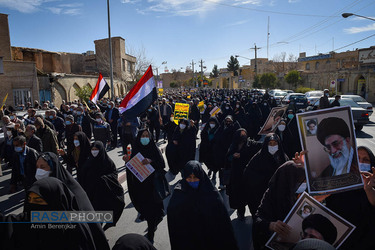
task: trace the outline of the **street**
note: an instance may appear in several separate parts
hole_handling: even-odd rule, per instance
[[[121,236],[128,233],[146,234],[147,225],[146,221],[140,222],[137,220],[138,214],[131,203],[127,189],[126,183],[124,163],[122,160],[121,148],[119,147],[110,151],[109,155],[115,163],[119,171],[119,179],[123,186],[125,191],[125,208],[121,217],[116,226],[111,228],[106,231],[106,235],[109,241],[110,246],[113,247],[117,239]],[[6,168],[0,178],[0,211],[6,214],[14,213],[15,214],[22,212],[23,203],[25,195],[24,191],[19,191],[13,195],[8,195],[11,170]],[[238,221],[235,210],[229,209],[228,198],[224,191],[220,191],[232,220],[233,227],[237,238],[240,249],[252,249],[252,236],[251,232],[252,222],[251,214],[246,209],[246,222]],[[356,133],[357,139],[357,146],[366,146],[375,152],[375,142],[372,140],[375,135],[375,116],[371,116],[369,125],[364,126],[362,131]],[[170,249],[170,245],[169,240],[167,224],[167,217],[165,216],[163,220],[159,225],[154,238],[155,241],[154,246],[158,249]],[[172,190],[181,178],[180,174],[174,177],[168,172],[166,176],[170,184]],[[163,153],[166,145],[158,143]],[[166,209],[170,197],[163,202]],[[218,187],[218,178],[212,182]],[[197,139],[197,147],[201,140]],[[167,162],[165,158],[166,166],[166,170],[168,170]]]

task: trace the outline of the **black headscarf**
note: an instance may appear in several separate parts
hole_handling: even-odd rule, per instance
[[[149,240],[145,237],[141,235],[132,233],[130,233],[120,237],[116,242],[112,249],[113,250],[156,250],[156,249]]]
[[[74,134],[78,139],[80,143],[80,150],[79,165],[83,165],[81,164],[85,162],[83,161],[86,161],[90,154],[90,142],[88,138],[84,132],[80,132],[80,131]]]
[[[360,146],[359,145],[358,150],[362,149],[366,151],[368,154],[370,158],[370,161],[371,167],[375,166],[375,157],[373,153],[368,147],[364,146]],[[372,169],[369,171],[372,172]]]
[[[51,152],[45,152],[40,155],[39,158],[43,158],[47,162],[50,167],[52,172],[51,172],[50,176],[58,179],[64,183],[74,195],[78,206],[78,211],[95,211],[86,193],[82,187],[62,165],[58,159],[57,155]],[[90,229],[94,237],[95,244],[97,249],[110,249],[103,230],[99,223],[88,223]]]
[[[266,136],[263,143],[262,148],[259,152],[260,155],[265,156],[267,155],[268,157],[271,156],[271,155],[268,150],[268,145],[271,140],[276,141],[278,144],[278,150],[273,156],[274,160],[279,164],[279,166],[288,160],[288,158],[285,154],[279,137],[277,134],[273,133],[270,133],[266,135]]]

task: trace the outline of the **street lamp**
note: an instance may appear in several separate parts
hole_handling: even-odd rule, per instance
[[[352,16],[355,16],[367,19],[374,21],[375,21],[375,19],[373,18],[368,17],[359,15],[352,13],[344,13],[343,12],[342,17],[345,18]]]

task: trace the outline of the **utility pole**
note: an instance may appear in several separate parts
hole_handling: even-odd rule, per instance
[[[192,60],[192,64],[193,78],[193,82],[195,88],[196,86],[195,77],[194,64],[194,60]]]
[[[268,15],[268,19],[267,34],[267,60],[269,57],[269,38],[270,34],[269,29],[270,22],[270,18]]]
[[[108,28],[109,44],[109,48],[110,66],[110,71],[111,89],[111,97],[113,101],[114,99],[114,94],[113,77],[113,71],[112,56],[112,52],[111,35],[110,17],[110,9],[109,0],[107,0],[107,4],[108,20]]]
[[[204,87],[203,76],[203,60],[201,59],[200,63],[201,71],[201,75],[202,87]]]
[[[254,49],[255,53],[255,65],[254,65],[255,79],[257,76],[257,50],[261,49],[261,48],[256,46],[256,43],[254,43],[254,48],[250,48],[250,49]]]

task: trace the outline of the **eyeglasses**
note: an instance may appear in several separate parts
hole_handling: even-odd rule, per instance
[[[306,239],[311,238],[317,239],[319,238],[315,235],[304,232],[300,232],[300,236],[302,239]]]
[[[324,147],[324,151],[326,151],[327,153],[331,153],[330,152],[332,148],[333,147],[337,149],[343,142],[343,139],[339,140],[336,140],[330,144],[325,145]]]

